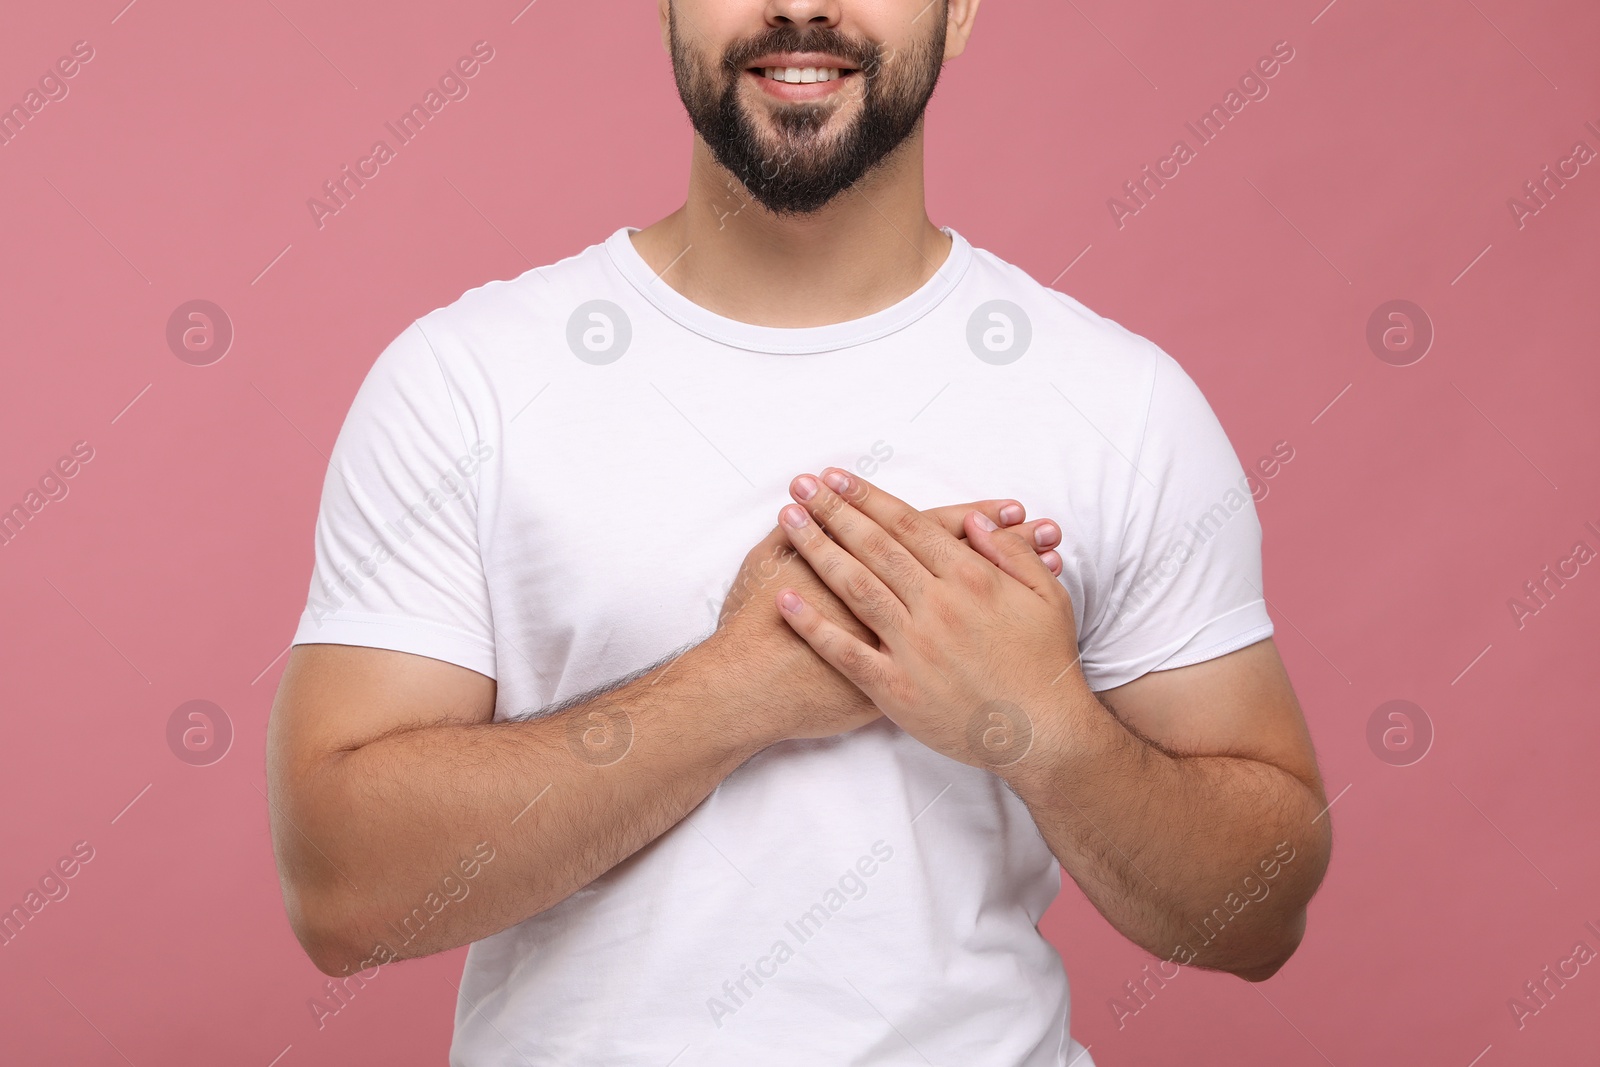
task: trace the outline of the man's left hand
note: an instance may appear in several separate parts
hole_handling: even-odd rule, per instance
[[[780,526],[820,578],[879,639],[878,649],[823,616],[790,587],[777,591],[779,613],[816,652],[865,693],[889,719],[930,748],[969,765],[992,770],[1017,763],[1041,740],[1058,750],[1074,732],[1075,721],[1095,703],[1080,669],[1073,609],[1069,594],[1026,541],[974,510],[964,518],[965,543],[913,507],[853,474],[827,467],[820,481],[807,473],[790,482],[795,503],[780,509]]]

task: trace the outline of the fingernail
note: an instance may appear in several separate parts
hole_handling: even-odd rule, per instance
[[[835,492],[842,493],[848,490],[851,480],[841,472],[831,471],[823,474],[823,479]]]
[[[997,529],[996,524],[980,511],[974,512],[975,518],[975,523],[982,529],[989,531],[993,531]]]
[[[1037,526],[1035,532],[1035,540],[1037,545],[1043,547],[1053,545],[1059,537],[1059,530],[1053,523],[1045,522]]]
[[[780,604],[783,609],[791,613],[796,613],[800,610],[801,604],[801,600],[799,596],[791,591],[787,591],[780,595]]]
[[[790,505],[781,510],[781,520],[788,525],[795,528],[803,528],[810,519],[805,510],[797,505]]]
[[[1003,524],[1008,525],[1013,525],[1023,520],[1024,512],[1023,508],[1019,505],[1012,504],[1004,507],[1000,510],[1000,517]]]
[[[802,475],[796,479],[794,487],[796,497],[803,502],[815,495],[817,488],[817,481],[809,475]]]

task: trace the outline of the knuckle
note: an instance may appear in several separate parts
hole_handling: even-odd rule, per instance
[[[874,560],[883,560],[892,558],[895,554],[894,549],[897,543],[891,537],[879,529],[874,529],[867,532],[861,543],[861,550],[863,555]]]
[[[959,542],[953,539],[942,537],[932,538],[926,546],[925,551],[930,567],[934,569],[943,569],[950,561],[959,547]]]
[[[993,582],[992,565],[986,560],[980,559],[963,563],[954,568],[953,577],[963,590],[974,595],[981,595],[988,592]]]
[[[852,572],[845,580],[845,590],[851,599],[865,606],[876,606],[876,602],[880,600],[877,583],[870,573],[863,570]]]
[[[963,611],[947,597],[940,596],[932,601],[932,609],[941,628],[947,631],[958,629],[963,620]]]
[[[889,525],[890,533],[899,541],[903,543],[914,535],[920,529],[922,516],[918,513],[908,509],[897,514],[891,521]]]
[[[845,557],[841,554],[832,554],[824,557],[820,564],[812,568],[825,582],[834,577],[845,564]],[[831,589],[833,583],[828,581]]]
[[[915,597],[921,594],[923,584],[920,574],[922,567],[914,558],[902,553],[897,553],[882,564],[887,580],[892,587],[904,591],[907,596]]]
[[[836,661],[841,671],[849,677],[855,678],[867,676],[870,670],[865,648],[858,644],[847,644],[837,652]]]

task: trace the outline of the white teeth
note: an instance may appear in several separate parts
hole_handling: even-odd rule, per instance
[[[763,68],[763,75],[772,80],[793,84],[808,84],[836,80],[842,77],[842,73],[839,69],[829,68],[772,68]]]

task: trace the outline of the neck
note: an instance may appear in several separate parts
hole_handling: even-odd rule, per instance
[[[946,260],[952,241],[927,218],[924,197],[922,128],[918,129],[873,171],[818,212],[800,216],[778,216],[763,208],[714,158],[701,138],[695,137],[688,198],[677,211],[633,235],[636,250],[661,280],[695,303],[719,315],[758,326],[809,327],[847,321],[880,311],[907,297],[927,281]]]

